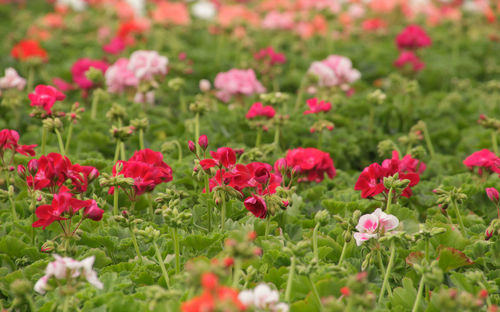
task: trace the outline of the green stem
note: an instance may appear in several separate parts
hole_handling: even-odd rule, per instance
[[[431,158],[434,158],[434,154],[435,155],[433,146],[426,124],[423,128],[424,139],[425,139],[427,147],[429,151]]]
[[[29,307],[29,311],[36,311],[36,309],[32,298],[30,294],[26,294],[25,297],[25,298],[27,302]]]
[[[297,95],[296,101],[294,109],[294,112],[297,113],[301,104],[305,86],[307,79],[307,74],[305,74],[302,79],[300,83],[299,88]]]
[[[168,273],[165,267],[164,262],[157,244],[156,241],[153,241],[153,245],[155,249],[157,259],[161,268],[163,276],[165,280],[168,289],[169,287],[170,289],[170,283]]]
[[[139,263],[142,263],[142,255],[139,248],[135,233],[135,229],[132,225],[132,227],[130,227],[131,236],[135,251],[139,261]]]
[[[27,89],[30,93],[33,89],[34,83],[34,75],[35,69],[33,65],[29,65],[28,73],[27,88]]]
[[[308,278],[311,285],[311,289],[314,296],[320,308],[320,311],[322,311],[322,304],[321,299],[318,292],[316,287],[314,283],[311,278],[311,276],[308,277]]]
[[[391,273],[394,261],[395,253],[395,246],[394,241],[391,242],[390,251],[390,255],[389,260],[385,274],[380,294],[378,300],[379,305],[381,303],[383,298],[384,298],[386,288],[389,287],[388,282],[389,277]]]
[[[116,216],[119,214],[119,206],[118,208],[119,202],[118,203],[119,198],[119,194],[118,192],[119,190],[117,186],[114,187],[113,202],[113,215]]]
[[[387,202],[386,211],[387,214],[390,214],[392,201],[392,196],[393,198],[392,193],[393,195],[392,190],[393,192],[392,186],[389,190]]]
[[[206,203],[207,203],[208,219],[208,232],[211,232],[212,214],[212,210],[210,206],[209,196],[208,194],[210,193],[209,186],[209,178],[208,174],[205,174],[204,179],[205,177],[205,193],[207,194],[207,198]]]
[[[126,159],[125,150],[125,146],[124,142],[121,142],[120,147],[121,159],[124,160]]]
[[[41,150],[41,154],[44,155],[45,155],[45,150],[47,135],[47,129],[44,127],[42,127],[42,135]]]
[[[418,291],[415,299],[413,307],[412,312],[417,312],[419,307],[420,302],[422,297],[422,294],[424,286],[424,281],[425,279],[423,274],[420,280]]]
[[[11,207],[13,221],[16,222],[18,221],[18,219],[16,211],[15,203],[9,190],[8,194],[9,192],[8,196]]]
[[[372,132],[374,128],[375,110],[374,106],[375,105],[371,104],[370,109],[369,116],[368,133],[372,133]]]
[[[36,220],[35,207],[35,203],[36,197],[35,199],[34,190],[33,192],[30,206],[30,210],[32,217],[32,222],[33,224]],[[34,227],[31,226],[32,242],[33,245],[35,245],[35,234]]]
[[[453,205],[455,212],[460,228],[461,231],[465,238],[466,234],[465,227],[457,204],[455,199],[453,199]]]
[[[224,231],[225,224],[226,212],[226,197],[224,193],[222,196],[221,217],[221,230]]]
[[[183,112],[187,112],[187,107],[184,94],[184,90],[181,88],[180,87],[179,94],[180,101],[181,107],[181,111]]]
[[[65,151],[68,151],[69,149],[70,142],[72,137],[73,129],[73,125],[74,125],[72,121],[71,120],[68,129],[68,131],[66,139],[65,147]]]
[[[178,161],[181,162],[183,157],[182,150],[182,148],[180,144],[177,140],[173,140],[175,141],[171,141],[176,145],[178,152]]]
[[[121,141],[120,139],[117,139],[116,145],[114,158],[113,163],[117,164],[115,163],[118,161],[119,157]]]
[[[266,218],[265,236],[265,239],[267,239],[269,235],[270,226],[270,222],[271,216],[268,214]]]
[[[339,267],[342,263],[345,256],[346,251],[348,243],[344,241],[344,242],[341,254],[339,260],[338,265]]]
[[[386,272],[381,255],[380,248],[377,252],[378,260],[381,272],[382,275],[385,276],[385,272]],[[386,290],[388,290],[388,295],[390,296],[392,295],[392,291],[390,287]]]
[[[234,272],[233,279],[232,288],[238,288],[236,287],[240,284],[239,283],[241,272],[241,268],[242,266],[241,259],[237,258],[235,259]]]
[[[139,129],[139,140],[140,150],[143,150],[145,148],[144,145],[144,131],[141,127],[141,129]]]
[[[320,131],[318,135],[317,148],[320,149],[322,148],[323,142],[323,131]]]
[[[258,147],[259,147],[261,143],[262,133],[262,128],[260,127],[258,127],[257,132],[256,141],[255,146]]]
[[[280,133],[280,126],[276,124],[275,129],[274,141],[273,144],[275,145],[276,149],[276,151],[279,151],[280,147],[279,145]]]
[[[318,242],[318,232],[320,224],[318,223],[314,226],[312,239],[313,245],[313,251],[314,259],[317,261],[319,261]]]
[[[180,272],[180,250],[178,232],[177,227],[172,229],[172,234],[174,243],[175,257],[175,270],[176,274],[179,274]]]
[[[148,200],[148,206],[149,214],[152,216],[150,217],[154,217],[154,213],[153,204],[152,194],[150,193],[147,194]]]
[[[97,90],[96,89],[93,93],[93,97],[91,105],[91,119],[94,120],[96,119],[98,106],[99,100],[99,91]]]
[[[496,130],[494,130],[491,132],[491,136],[493,152],[496,154],[494,155],[498,155],[498,151],[497,138],[497,134]]]
[[[195,119],[195,137],[194,142],[198,142],[198,141],[200,134],[200,113],[198,112],[196,112]],[[196,146],[196,152],[199,156],[200,152],[200,148],[199,144],[195,144]]]
[[[430,250],[429,252],[430,246],[430,241],[427,237],[425,240],[425,258],[428,264],[430,263]]]
[[[72,298],[68,295],[66,295],[64,299],[63,308],[63,312],[68,312],[69,310],[69,306],[70,298]]]
[[[295,272],[296,260],[295,255],[293,255],[291,259],[291,265],[290,265],[288,277],[286,290],[285,295],[285,301],[289,303],[290,303],[292,286]]]
[[[63,142],[62,137],[60,132],[56,127],[54,130],[57,137],[58,142],[61,155],[65,155],[65,151]]]

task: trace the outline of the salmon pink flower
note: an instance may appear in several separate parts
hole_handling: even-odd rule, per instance
[[[295,19],[295,12],[288,12],[270,11],[264,18],[261,24],[263,29],[273,29],[290,30],[294,27],[295,23],[294,19]]]
[[[388,231],[395,229],[399,224],[399,220],[395,216],[385,213],[378,207],[372,214],[368,214],[361,216],[356,227],[358,232],[354,233],[354,237],[358,246],[360,246],[363,242],[368,240],[372,238],[377,238],[381,235]]]
[[[11,52],[11,56],[16,59],[23,61],[26,61],[34,59],[39,59],[43,61],[47,60],[48,56],[47,52],[41,47],[38,41],[32,40],[22,40],[12,48]]]
[[[262,117],[270,119],[274,117],[276,112],[272,106],[265,106],[260,102],[255,102],[251,107],[247,113],[246,116],[247,119],[253,119],[257,117]]]
[[[54,87],[47,85],[39,85],[35,88],[34,92],[29,94],[28,96],[31,102],[30,105],[33,106],[38,106],[44,109],[49,116],[52,112],[51,110],[56,101],[60,101],[64,100],[66,96],[61,92]]]
[[[399,34],[397,35],[396,40],[396,44],[399,50],[414,50],[420,48],[424,48],[430,46],[432,43],[431,39],[423,29],[417,25],[409,25]]]
[[[322,112],[326,112],[330,111],[331,107],[331,103],[329,102],[324,101],[320,101],[316,98],[311,98],[313,99],[308,99],[306,102],[310,109],[305,111],[304,110],[304,115],[311,114],[316,114]]]
[[[190,18],[188,9],[186,4],[179,2],[173,2],[163,0],[159,1],[155,9],[152,14],[152,19],[156,22],[160,24],[166,25],[170,24],[177,25],[188,25],[190,22]]]

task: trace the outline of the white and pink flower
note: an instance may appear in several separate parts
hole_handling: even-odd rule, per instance
[[[113,65],[109,67],[105,74],[105,78],[107,87],[109,92],[114,93],[121,93],[128,88],[133,87],[137,87],[139,82],[138,78],[128,68],[129,60],[125,58],[119,58]]]
[[[238,298],[247,308],[249,307],[254,308],[258,310],[263,310],[275,312],[289,312],[289,306],[285,303],[279,302],[279,295],[278,291],[271,289],[268,285],[264,284],[260,284],[252,290],[245,290],[239,293]]]
[[[361,78],[361,75],[359,71],[353,68],[351,60],[347,57],[336,55],[331,55],[326,59],[321,61],[313,62],[309,68],[308,73],[316,77],[317,77],[319,86],[324,87],[340,86],[344,91],[348,89],[350,84]]]
[[[372,214],[368,214],[361,216],[356,227],[359,232],[354,233],[354,238],[356,241],[356,243],[359,247],[363,242],[373,238],[378,238],[382,234],[388,231],[390,231],[398,227],[400,221],[393,215],[387,214],[383,212],[380,208],[377,208]]]
[[[167,74],[168,70],[167,66],[168,64],[168,58],[164,56],[160,56],[156,51],[141,50],[133,52],[130,57],[128,65],[128,70],[134,74],[137,79],[142,80],[152,80],[156,76],[163,76]]]
[[[226,72],[222,72],[217,75],[214,82],[214,87],[218,89],[216,96],[221,100],[227,103],[233,95],[242,95],[249,96],[253,94],[266,92],[266,90],[263,86],[257,79],[254,71],[251,69],[244,70],[240,69],[232,69]]]
[[[5,76],[1,78],[0,79],[0,89],[14,89],[23,90],[26,84],[26,80],[18,75],[17,71],[13,68],[7,68],[5,71]]]

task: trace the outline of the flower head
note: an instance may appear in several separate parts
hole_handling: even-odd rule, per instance
[[[42,61],[46,61],[48,57],[47,53],[40,45],[38,41],[32,40],[22,40],[12,48],[11,52],[11,56],[16,59],[23,61],[34,59],[41,59]]]
[[[260,102],[255,102],[251,107],[247,113],[246,116],[247,119],[253,119],[257,117],[263,117],[269,119],[273,118],[274,117],[276,112],[272,106],[265,106]]]
[[[47,85],[39,85],[35,88],[34,92],[29,94],[28,96],[31,102],[30,105],[33,106],[38,106],[43,108],[46,112],[49,116],[52,112],[51,110],[56,101],[60,101],[64,100],[66,96],[61,92],[54,87]]]
[[[420,48],[424,48],[430,46],[432,43],[431,39],[423,29],[417,25],[409,25],[399,34],[397,35],[396,39],[396,43],[397,47],[401,50],[407,49],[412,50]]]
[[[329,102],[324,101],[320,101],[316,98],[311,98],[313,99],[308,99],[306,102],[309,107],[309,110],[304,111],[304,115],[311,114],[315,114],[323,112],[327,112],[330,111],[331,107],[331,103]]]
[[[81,58],[74,63],[71,69],[71,72],[73,80],[80,88],[85,90],[94,87],[94,83],[86,77],[86,73],[91,67],[100,71],[104,74],[108,68],[109,65],[106,62],[98,60],[93,60],[86,58]]]
[[[384,233],[392,230],[396,228],[399,224],[399,220],[395,216],[385,213],[378,207],[372,214],[368,214],[361,216],[356,227],[357,232],[353,235],[355,239],[358,246],[360,246],[363,242],[368,240],[372,238],[377,238]]]
[[[216,77],[214,82],[214,86],[218,89],[217,96],[219,99],[225,102],[229,101],[232,96],[239,95],[244,95],[249,96],[258,93],[263,93],[266,89],[262,85],[257,79],[255,73],[252,69],[245,70],[237,69],[232,69],[227,72],[219,73]]]
[[[5,70],[5,76],[1,78],[0,79],[0,89],[16,89],[20,90],[24,89],[24,88],[26,84],[26,80],[18,75],[17,71],[13,68],[10,67]]]
[[[128,70],[134,74],[137,79],[146,81],[151,80],[156,76],[163,76],[167,74],[168,70],[167,66],[168,64],[168,58],[160,55],[155,51],[140,50],[134,52],[130,57],[128,65]]]

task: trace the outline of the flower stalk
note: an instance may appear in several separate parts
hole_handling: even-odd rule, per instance
[[[388,280],[391,273],[394,261],[395,255],[395,246],[394,241],[391,242],[390,251],[390,255],[389,260],[384,277],[384,278],[381,290],[378,301],[379,305],[384,297],[386,290],[387,287],[391,287],[388,284]]]

